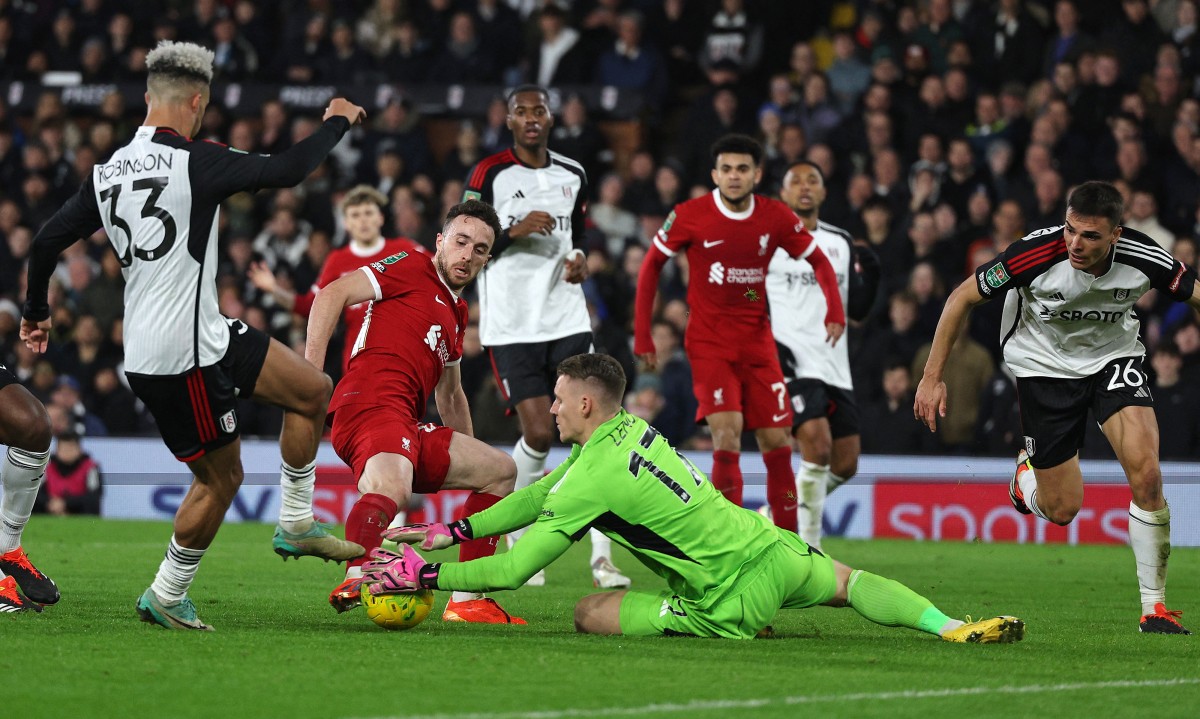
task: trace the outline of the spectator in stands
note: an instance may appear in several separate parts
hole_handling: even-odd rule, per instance
[[[637,215],[621,207],[624,191],[624,184],[619,175],[612,172],[600,178],[597,200],[588,207],[588,216],[591,222],[603,233],[605,249],[609,256],[618,256],[622,253],[627,242],[634,238],[638,230]]]
[[[279,73],[285,82],[296,83],[310,83],[317,79],[317,68],[321,66],[329,54],[328,27],[328,19],[323,13],[312,13],[304,24],[302,36],[295,42],[285,40],[278,57]]]
[[[716,13],[712,16],[704,38],[700,58],[700,66],[706,70],[722,60],[732,61],[741,75],[752,75],[757,69],[762,57],[763,45],[763,26],[748,13],[743,0],[720,0]]]
[[[212,28],[212,48],[215,54],[214,67],[215,77],[228,82],[240,82],[256,76],[258,69],[259,59],[253,45],[240,35],[238,25],[231,16],[224,16],[215,21]]]
[[[394,39],[390,51],[382,60],[380,64],[388,80],[406,83],[418,83],[426,81],[433,58],[431,46],[415,22],[406,18],[397,24],[392,34]]]
[[[357,44],[379,61],[390,53],[396,41],[395,31],[399,24],[407,18],[405,3],[401,0],[373,0],[370,6],[359,19],[355,27],[355,35]]]
[[[1155,398],[1155,408],[1160,430],[1160,456],[1164,459],[1194,459],[1200,456],[1200,417],[1195,410],[1200,397],[1195,388],[1182,380],[1183,359],[1179,347],[1169,340],[1160,342],[1150,355],[1154,376],[1152,392]]]
[[[853,111],[861,95],[870,83],[870,68],[859,56],[852,35],[846,31],[834,32],[833,43],[834,59],[827,72],[832,96],[839,106],[842,113],[847,114]]]
[[[484,157],[503,151],[512,146],[513,140],[512,132],[507,128],[507,104],[505,98],[501,96],[495,96],[489,101],[485,116],[485,122],[481,132],[481,150]]]
[[[939,424],[938,437],[943,450],[959,453],[970,451],[973,445],[983,394],[990,382],[994,372],[994,363],[989,351],[966,333],[962,333],[948,354],[953,364],[948,366],[943,379],[957,401],[949,407],[945,416]],[[912,384],[916,385],[922,376],[932,345],[926,342],[918,351],[911,365]]]
[[[1102,41],[1115,49],[1119,55],[1122,72],[1122,81],[1129,86],[1135,86],[1142,76],[1149,74],[1153,71],[1155,58],[1151,49],[1157,48],[1168,40],[1149,12],[1147,0],[1121,0],[1121,15],[1106,22],[1106,29],[1101,36]]]
[[[1171,252],[1176,240],[1175,235],[1159,221],[1157,203],[1153,194],[1145,189],[1134,189],[1123,225],[1145,233],[1166,250]]]
[[[343,20],[335,20],[332,25],[329,50],[322,58],[316,69],[315,81],[325,83],[338,83],[360,85],[368,83],[377,79],[373,58],[370,54],[356,45],[353,30],[350,24]]]
[[[994,456],[1006,456],[1023,443],[1020,420],[1019,404],[1014,376],[1001,360],[987,388],[982,393],[976,433],[976,451]]]
[[[57,435],[55,446],[45,470],[45,479],[38,497],[36,509],[57,516],[82,515],[99,515],[102,490],[102,474],[98,463],[83,450],[79,434],[71,429]]]
[[[371,177],[370,169],[374,166],[377,155],[389,147],[396,150],[405,163],[409,177],[428,173],[431,168],[431,153],[426,135],[420,123],[420,116],[413,108],[411,102],[405,97],[394,96],[378,115],[378,119],[367,128],[360,143],[361,154],[357,173],[359,177]]]
[[[480,42],[484,45],[486,54],[493,58],[500,68],[499,76],[507,85],[519,81],[518,65],[520,60],[523,31],[520,17],[506,0],[477,0],[474,4],[472,16]]]
[[[665,63],[655,47],[644,42],[643,35],[645,20],[641,12],[631,10],[622,13],[618,18],[616,28],[616,39],[613,45],[602,53],[597,61],[595,77],[596,82],[602,85],[628,89],[640,92],[652,114],[657,115],[667,98],[666,93],[668,81]]]
[[[930,66],[935,73],[942,74],[948,67],[948,54],[952,43],[966,38],[963,29],[954,15],[951,0],[930,0],[927,21],[921,24],[913,34],[912,39],[926,48],[930,54]]]
[[[1042,69],[1046,76],[1056,76],[1060,67],[1071,67],[1083,50],[1092,49],[1096,40],[1080,28],[1080,14],[1075,0],[1056,0],[1053,17],[1057,31],[1049,38],[1046,44]]]
[[[880,397],[879,379],[882,375],[885,363],[891,357],[911,368],[913,358],[924,343],[928,342],[930,336],[922,332],[918,325],[918,301],[907,289],[891,294],[889,299],[886,325],[870,334],[864,340],[861,351],[852,357],[852,371],[855,388],[863,388],[867,400]],[[888,266],[884,264],[885,276]]]
[[[432,82],[451,84],[486,83],[499,81],[501,77],[500,67],[489,46],[480,40],[474,19],[470,13],[461,11],[454,13],[451,18],[447,39],[442,50],[435,58],[429,72],[428,80]]]
[[[566,10],[555,0],[549,0],[540,11],[538,18],[540,41],[528,55],[527,62],[530,77],[538,84],[544,86],[554,86],[586,83],[590,81],[592,72],[591,59],[587,54],[586,46],[582,43],[580,32],[568,24]]]
[[[581,96],[572,93],[564,103],[549,137],[549,148],[579,162],[589,177],[599,177],[611,162],[612,152],[603,134],[588,116],[588,109]]]
[[[876,400],[864,403],[862,413],[862,452],[872,454],[914,454],[929,446],[928,433],[914,417],[911,409],[913,398],[908,364],[898,359],[893,358],[885,362],[881,382],[876,382],[882,389],[882,395]],[[870,394],[878,395],[878,389]]]
[[[131,390],[122,383],[114,366],[102,366],[96,370],[93,377],[88,405],[91,410],[103,423],[109,435],[120,436],[139,434],[147,423]]]
[[[96,436],[103,436],[107,434],[107,430],[102,421],[86,407],[82,399],[82,386],[79,380],[70,375],[62,374],[58,378],[54,389],[51,394],[49,403],[64,411],[68,420],[69,426],[81,435]]]

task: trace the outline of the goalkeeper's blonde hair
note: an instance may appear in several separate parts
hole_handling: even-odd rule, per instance
[[[148,73],[147,89],[153,95],[162,99],[176,101],[185,99],[207,88],[213,77],[214,52],[198,44],[163,40],[147,56],[146,61]]]

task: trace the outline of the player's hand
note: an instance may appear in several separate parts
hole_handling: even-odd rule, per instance
[[[341,116],[347,119],[352,127],[353,126],[365,120],[366,114],[364,108],[354,104],[344,98],[338,98],[332,99],[323,116],[323,121],[336,116]]]
[[[649,371],[655,370],[657,365],[657,357],[656,352],[651,352],[637,355],[638,360],[640,361],[643,369]]]
[[[927,378],[923,378],[918,386],[914,404],[914,417],[924,423],[932,432],[936,432],[937,418],[946,416],[947,398],[947,388],[944,381]]]
[[[469,525],[463,519],[450,525],[439,523],[430,524],[420,523],[392,528],[384,531],[382,536],[386,539],[409,545],[418,545],[425,551],[444,549],[471,539]]]
[[[826,341],[832,346],[835,346],[844,333],[845,329],[845,325],[837,323],[826,323],[827,335]]]
[[[554,227],[554,219],[548,212],[534,210],[529,213],[509,229],[509,235],[516,238],[528,236],[534,234],[550,234]]]
[[[411,546],[403,544],[399,553],[379,548],[372,550],[369,555],[372,560],[362,565],[364,583],[369,586],[373,594],[391,594],[417,591],[423,587],[422,583],[421,570],[428,564]]]
[[[564,261],[564,265],[565,271],[564,280],[569,283],[574,284],[579,284],[586,280],[589,274],[587,264],[587,259],[582,250],[574,249],[568,253]]]
[[[277,288],[277,281],[275,275],[263,261],[251,262],[247,270],[248,277],[254,286],[261,291],[269,293],[273,293]]]
[[[31,351],[40,354],[47,350],[49,331],[52,326],[52,321],[48,318],[36,323],[26,319],[22,319],[19,333],[19,337]]]

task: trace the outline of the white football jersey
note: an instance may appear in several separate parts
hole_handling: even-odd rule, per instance
[[[584,230],[584,210],[588,191],[584,169],[576,162],[551,150],[547,167],[535,168],[523,164],[510,149],[481,161],[470,174],[463,199],[480,199],[493,205],[504,228],[509,229],[532,211],[545,211],[555,219],[551,233],[513,239],[511,246],[495,255],[479,276],[477,283],[480,302],[480,340],[486,346],[543,342],[592,331],[582,286],[564,282],[564,259]]]
[[[848,390],[852,389],[847,343],[844,337],[833,347],[828,343],[825,322],[827,303],[812,267],[805,259],[794,259],[782,250],[777,250],[769,265],[766,281],[766,292],[770,310],[772,331],[779,351],[781,367],[787,381],[799,378],[818,379],[829,385]],[[811,231],[816,244],[828,258],[835,271],[843,306],[847,306],[853,249],[851,234],[840,228],[820,221]]]
[[[1085,378],[1094,375],[1116,358],[1144,355],[1145,349],[1138,337],[1140,323],[1134,311],[1135,302],[1152,287],[1177,300],[1186,300],[1191,294],[1196,273],[1176,260],[1145,234],[1124,227],[1112,253],[1110,269],[1099,277],[1070,266],[1061,226],[1034,231],[976,270],[975,281],[985,299],[1006,293],[1001,332],[1001,340],[1005,362],[1017,377]]]

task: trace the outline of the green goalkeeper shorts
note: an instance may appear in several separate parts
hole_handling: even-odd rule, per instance
[[[794,533],[777,529],[780,539],[761,555],[745,565],[737,576],[698,600],[684,599],[667,590],[658,593],[630,591],[625,594],[620,607],[620,623],[623,634],[631,636],[682,635],[750,639],[769,623],[780,608],[802,608],[821,604],[831,599],[837,591],[837,579],[832,560],[806,544]]]

